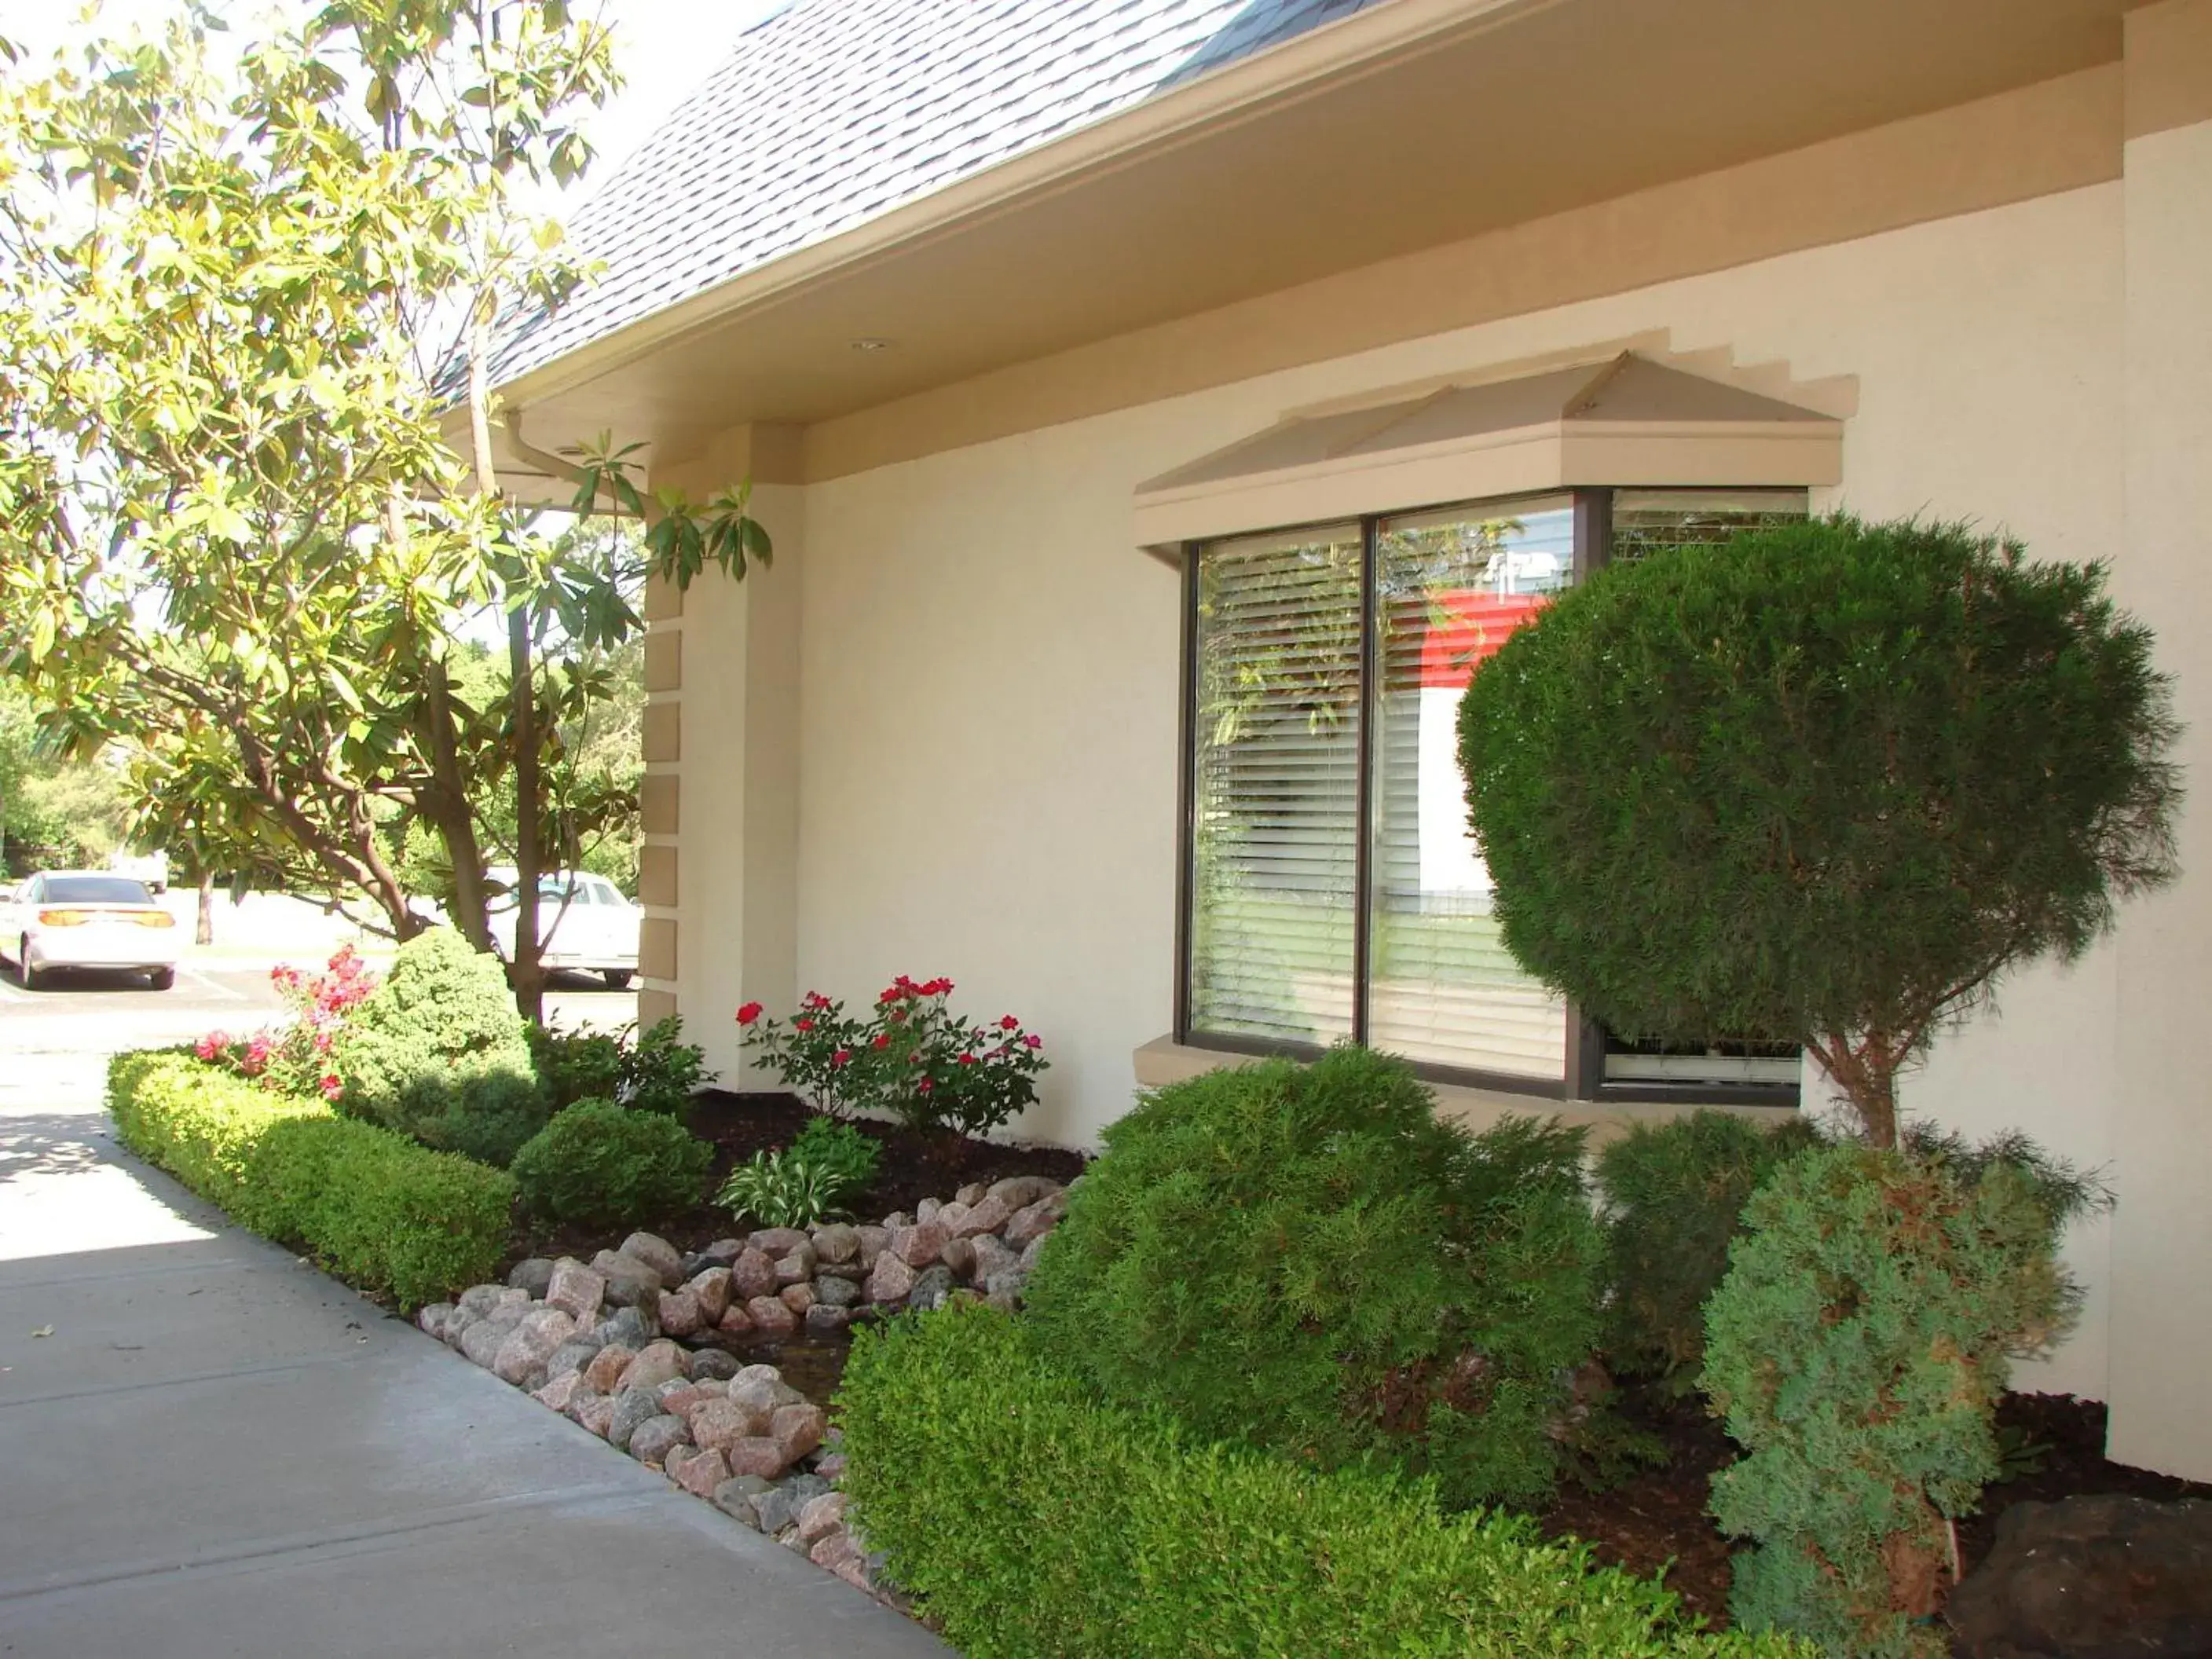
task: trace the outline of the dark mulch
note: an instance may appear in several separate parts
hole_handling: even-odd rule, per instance
[[[893,1123],[864,1120],[858,1126],[884,1146],[875,1182],[850,1203],[852,1215],[862,1222],[877,1222],[896,1212],[911,1213],[924,1197],[949,1200],[963,1185],[1031,1174],[1066,1183],[1083,1171],[1085,1155],[1061,1148],[1019,1146],[912,1130]],[[810,1112],[797,1097],[786,1093],[740,1093],[715,1089],[696,1097],[687,1126],[716,1149],[710,1191],[717,1189],[731,1169],[759,1152],[781,1150],[795,1139]],[[511,1238],[508,1258],[573,1255],[587,1261],[599,1249],[616,1248],[632,1228],[609,1234],[576,1227],[548,1228],[525,1224]],[[637,1224],[686,1252],[751,1229],[740,1225],[725,1211],[704,1203],[680,1214],[647,1218]]]
[[[1623,1411],[1633,1424],[1658,1436],[1669,1455],[1666,1464],[1601,1492],[1568,1486],[1540,1520],[1547,1533],[1591,1541],[1600,1559],[1649,1574],[1672,1562],[1667,1581],[1690,1609],[1721,1628],[1727,1623],[1730,1543],[1717,1533],[1706,1512],[1711,1475],[1735,1455],[1735,1448],[1697,1397],[1675,1403],[1630,1395]],[[2106,1407],[2070,1395],[2013,1394],[1999,1407],[1999,1427],[2016,1432],[2027,1445],[2049,1449],[2027,1460],[2037,1465],[1987,1489],[1982,1513],[1960,1523],[1960,1560],[1969,1574],[1990,1547],[1998,1518],[2012,1504],[2098,1493],[2130,1494],[2160,1501],[2212,1497],[2212,1487],[2109,1462],[2103,1456]]]

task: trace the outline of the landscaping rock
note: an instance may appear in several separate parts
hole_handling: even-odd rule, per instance
[[[671,1452],[665,1467],[681,1487],[696,1496],[707,1499],[730,1478],[725,1458],[717,1451],[702,1451],[679,1457],[679,1452]]]
[[[532,1397],[555,1412],[567,1414],[579,1391],[586,1388],[579,1374],[572,1370],[550,1380],[532,1392]]]
[[[827,1418],[822,1408],[809,1402],[781,1407],[773,1413],[769,1433],[783,1451],[787,1464],[793,1463],[821,1446]]]
[[[1056,1184],[1047,1178],[1035,1176],[1021,1176],[1001,1180],[990,1185],[987,1191],[987,1197],[999,1198],[1007,1205],[1010,1212],[1019,1210],[1060,1189]]]
[[[763,1335],[772,1337],[787,1335],[797,1328],[797,1316],[778,1297],[763,1296],[753,1298],[746,1305],[745,1311],[755,1330]]]
[[[749,1237],[747,1243],[749,1248],[761,1251],[773,1260],[787,1255],[800,1245],[811,1243],[806,1231],[793,1228],[783,1227],[757,1231]]]
[[[817,1566],[833,1571],[841,1565],[857,1559],[862,1553],[841,1527],[829,1533],[810,1545],[809,1558]],[[800,1537],[805,1538],[803,1525]]]
[[[772,1480],[784,1473],[791,1462],[777,1440],[766,1437],[741,1437],[723,1450],[733,1475],[757,1475]],[[763,1530],[770,1530],[764,1522]]]
[[[816,1291],[811,1282],[801,1282],[785,1287],[780,1293],[779,1298],[794,1316],[803,1318],[816,1301]]]
[[[2148,1659],[2212,1653],[2212,1501],[2160,1502],[2111,1494],[2069,1498],[2056,1503],[2020,1502],[2002,1511],[1989,1556],[1954,1590],[1944,1614],[1966,1651],[1978,1659],[2041,1659],[2045,1656],[2091,1656]]]
[[[580,1372],[594,1359],[601,1350],[600,1346],[587,1337],[572,1337],[559,1346],[548,1359],[545,1365],[545,1376],[549,1381],[564,1375]]]
[[[853,1310],[818,1304],[808,1309],[803,1322],[805,1329],[818,1334],[832,1333],[846,1329],[852,1322]]]
[[[454,1311],[453,1304],[446,1303],[428,1304],[418,1310],[415,1319],[418,1328],[435,1340],[442,1340],[446,1322]]]
[[[956,1191],[956,1201],[971,1209],[983,1199],[988,1190],[984,1184],[979,1182],[964,1185]]]
[[[458,1299],[458,1306],[473,1316],[481,1317],[507,1301],[507,1291],[510,1287],[501,1285],[484,1284],[469,1287]]]
[[[770,1482],[758,1476],[733,1476],[716,1487],[709,1498],[715,1507],[740,1522],[757,1530],[760,1528],[760,1520],[752,1501],[756,1494],[773,1490]]]
[[[1006,1311],[1017,1310],[1028,1278],[1027,1269],[1018,1267],[993,1274],[985,1284],[986,1299],[990,1305]]]
[[[976,1204],[967,1208],[963,1215],[949,1227],[952,1237],[973,1240],[982,1235],[997,1233],[1010,1222],[1016,1210],[1001,1196],[986,1196]]]
[[[833,1490],[829,1481],[815,1474],[803,1473],[792,1475],[784,1484],[784,1488],[791,1496],[794,1507],[794,1515],[812,1499]]]
[[[592,1390],[578,1374],[574,1390],[569,1395],[562,1414],[573,1421],[587,1427],[596,1404],[604,1404],[605,1410],[599,1418],[602,1429],[611,1411],[611,1401]]]
[[[911,1227],[895,1230],[890,1237],[890,1251],[909,1267],[917,1269],[924,1268],[937,1261],[948,1238],[946,1230],[934,1221],[921,1221]]]
[[[1056,1190],[1040,1200],[1016,1212],[1004,1228],[1004,1236],[1008,1244],[1018,1248],[1025,1247],[1040,1239],[1053,1228],[1065,1212],[1067,1201],[1065,1192]]]
[[[690,1431],[681,1419],[665,1413],[654,1416],[635,1428],[626,1449],[636,1461],[657,1467],[663,1463],[671,1449],[690,1444]]]
[[[611,1307],[623,1308],[645,1304],[651,1306],[665,1286],[656,1267],[623,1254],[603,1250],[594,1256],[590,1268],[603,1277],[605,1302]]]
[[[815,1473],[831,1482],[838,1480],[845,1470],[847,1460],[842,1452],[831,1452],[821,1457],[815,1465]]]
[[[563,1259],[554,1265],[544,1297],[547,1304],[568,1313],[581,1328],[598,1321],[605,1299],[606,1282],[603,1276],[574,1259]]]
[[[795,1525],[799,1503],[787,1488],[763,1484],[765,1488],[752,1497],[751,1503],[758,1528],[768,1534],[775,1535]]]
[[[670,1243],[656,1235],[641,1231],[633,1233],[624,1239],[619,1249],[618,1254],[649,1266],[659,1273],[661,1282],[659,1288],[673,1288],[683,1282],[682,1255]]]
[[[691,1376],[695,1382],[726,1382],[736,1376],[740,1369],[734,1357],[720,1349],[697,1349],[692,1354]]]
[[[992,1275],[1018,1267],[1021,1253],[1006,1246],[1000,1239],[987,1234],[975,1237],[971,1242],[975,1255],[975,1264],[970,1276],[973,1282],[984,1285]]]
[[[725,1313],[717,1326],[717,1329],[726,1335],[743,1337],[750,1334],[753,1330],[751,1320],[744,1306],[733,1304]]]
[[[658,1304],[659,1321],[663,1332],[676,1338],[696,1335],[707,1324],[697,1295],[688,1288],[660,1293]]]
[[[657,1318],[657,1294],[651,1311],[642,1304],[622,1308],[593,1328],[592,1336],[604,1343],[619,1343],[635,1349],[642,1347],[659,1334]]]
[[[659,1385],[653,1389],[665,1413],[689,1419],[693,1409],[717,1395],[689,1381],[672,1381]]]
[[[857,1231],[848,1224],[831,1223],[817,1229],[811,1237],[818,1264],[837,1265],[854,1261],[860,1253],[860,1241]]]
[[[696,1254],[705,1267],[730,1267],[744,1249],[744,1242],[733,1237],[713,1241]]]
[[[726,1267],[715,1267],[700,1273],[688,1280],[684,1287],[696,1300],[703,1322],[709,1326],[717,1323],[730,1304],[732,1275]]]
[[[804,1396],[795,1389],[782,1381],[771,1367],[747,1368],[756,1375],[741,1374],[729,1384],[726,1398],[740,1407],[759,1414],[763,1425],[753,1432],[768,1433],[767,1421],[775,1411],[785,1407],[804,1403]],[[763,1370],[769,1373],[764,1377],[756,1373]]]
[[[508,1287],[524,1289],[533,1300],[545,1300],[555,1268],[555,1263],[550,1258],[530,1257],[519,1261],[510,1270],[506,1281]]]
[[[926,1223],[936,1218],[943,1206],[940,1200],[933,1197],[926,1197],[918,1202],[915,1212],[915,1219],[917,1224]]]
[[[817,1266],[811,1244],[803,1244],[775,1261],[774,1268],[776,1284],[779,1289],[811,1280]]]
[[[605,1437],[617,1448],[627,1449],[633,1434],[643,1424],[662,1415],[658,1399],[649,1389],[632,1388],[613,1396],[612,1407]]]
[[[949,1238],[940,1255],[940,1264],[951,1272],[956,1279],[965,1279],[972,1278],[975,1260],[975,1249],[972,1240],[962,1237]]]
[[[490,1368],[503,1382],[530,1389],[542,1386],[548,1377],[547,1364],[555,1351],[568,1340],[574,1330],[574,1321],[560,1310],[539,1306],[523,1316],[498,1348]]]
[[[619,1388],[622,1376],[636,1356],[637,1351],[623,1343],[613,1343],[603,1348],[585,1367],[583,1374],[586,1383],[602,1394],[612,1394]]]
[[[581,1427],[602,1438],[611,1438],[611,1422],[616,1403],[613,1399],[595,1393],[586,1397],[580,1392],[570,1405],[574,1419]]]
[[[951,1269],[941,1264],[927,1268],[916,1279],[906,1301],[908,1308],[929,1312],[942,1306],[954,1288],[955,1281]]]
[[[732,1301],[748,1301],[756,1297],[771,1295],[778,1288],[775,1264],[776,1259],[761,1250],[749,1247],[730,1265]]]
[[[863,1225],[854,1229],[859,1243],[859,1251],[854,1261],[864,1273],[871,1269],[883,1251],[887,1248],[890,1237],[890,1229],[882,1226]]]
[[[836,1275],[824,1275],[813,1281],[814,1301],[836,1308],[849,1308],[861,1300],[861,1287],[851,1279]]]
[[[740,1439],[765,1437],[772,1422],[772,1413],[725,1398],[707,1400],[698,1404],[688,1417],[693,1441],[697,1446],[719,1451],[725,1450]]]
[[[526,1301],[520,1306],[501,1307],[469,1325],[461,1340],[461,1352],[473,1363],[489,1369],[509,1334],[520,1324],[527,1304]]]
[[[689,1355],[678,1343],[664,1339],[650,1344],[633,1358],[618,1380],[617,1387],[623,1390],[653,1389],[665,1381],[689,1378]]]
[[[915,1274],[901,1256],[887,1249],[877,1261],[867,1284],[866,1293],[868,1300],[878,1304],[902,1304],[914,1288]]]
[[[842,1530],[847,1498],[842,1492],[832,1492],[808,1500],[796,1518],[802,1535],[811,1544],[834,1530]]]

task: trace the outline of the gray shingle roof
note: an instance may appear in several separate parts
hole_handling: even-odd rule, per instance
[[[570,225],[571,246],[605,271],[557,313],[520,318],[504,331],[494,354],[493,380],[504,384],[638,319],[1220,67],[1382,0],[798,0],[743,34],[730,58],[583,207]]]

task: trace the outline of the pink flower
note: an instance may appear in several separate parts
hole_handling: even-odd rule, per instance
[[[343,1084],[336,1073],[325,1073],[319,1081],[319,1091],[326,1099],[335,1099],[342,1091]]]
[[[750,1026],[757,1021],[763,1011],[763,1005],[758,1001],[749,1001],[739,1007],[735,1015],[736,1022],[742,1025]]]
[[[204,1036],[196,1045],[195,1052],[201,1060],[211,1060],[229,1047],[229,1039],[225,1032],[216,1031]]]
[[[1041,1038],[1034,1034],[1024,1036],[1023,1040],[1024,1046],[1033,1050],[1039,1048],[1042,1046]]]

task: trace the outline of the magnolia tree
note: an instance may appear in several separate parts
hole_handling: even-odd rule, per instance
[[[455,925],[487,949],[487,823],[505,822],[520,881],[514,981],[526,1013],[538,1000],[537,878],[562,810],[560,734],[595,689],[558,651],[605,649],[639,626],[631,595],[647,568],[683,583],[711,562],[738,574],[768,547],[738,489],[697,508],[677,497],[647,501],[611,442],[576,461],[577,508],[650,520],[636,558],[611,565],[593,539],[542,536],[502,499],[491,458],[490,325],[501,308],[555,306],[580,277],[553,227],[525,210],[520,185],[574,178],[590,156],[576,120],[614,86],[605,31],[554,0],[329,0],[295,31],[211,54],[197,12],[153,37],[91,44],[78,60],[14,65],[0,76],[0,637],[11,642],[0,665],[42,699],[50,728],[82,750],[118,738],[133,747],[151,823],[191,825],[198,857],[368,900],[400,938],[423,925],[398,867],[406,824],[424,825],[441,848]],[[470,617],[505,616],[507,672],[489,696],[468,694],[455,671]],[[470,454],[455,454],[439,426],[448,404],[467,410]]]
[[[2097,567],[2025,561],[2020,546],[1948,525],[1833,519],[1778,527],[1607,567],[1519,633],[1474,676],[1461,711],[1460,744],[1472,824],[1490,871],[1503,939],[1523,966],[1623,1036],[1682,1041],[1727,1036],[1802,1043],[1840,1089],[1875,1146],[1898,1144],[1897,1079],[1943,1026],[1987,1000],[2006,971],[2040,955],[2074,958],[2112,926],[2117,901],[2171,878],[2178,774],[2166,757],[2176,729],[2148,630],[2114,610]]]

